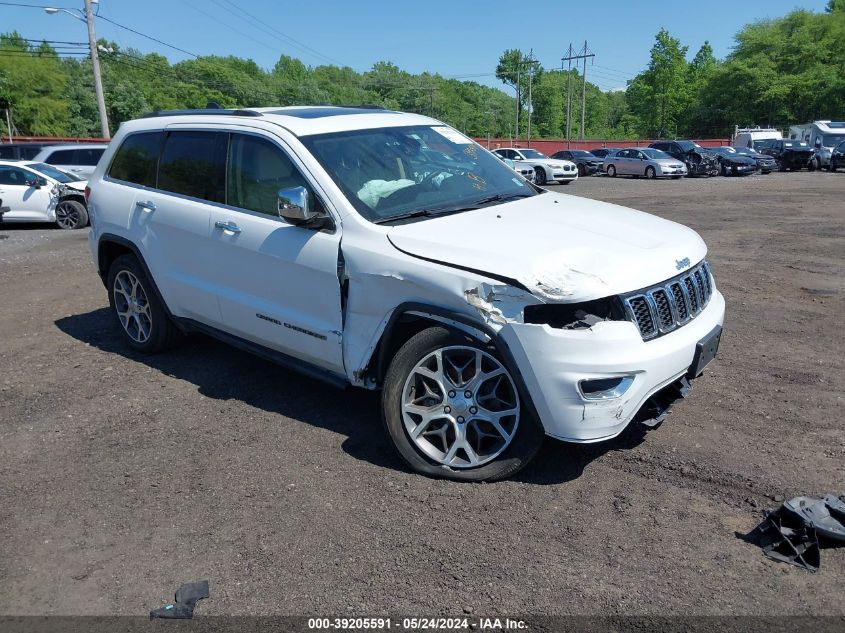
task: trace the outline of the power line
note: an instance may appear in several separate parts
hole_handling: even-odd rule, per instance
[[[343,67],[343,63],[324,54],[284,33],[278,29],[272,26],[267,24],[261,19],[248,12],[230,0],[222,0],[227,4],[233,7],[238,11],[251,18],[254,22],[262,27],[270,30],[279,36],[289,41],[301,49],[308,51],[315,55],[328,61]],[[217,0],[212,0],[217,4]]]
[[[175,46],[149,35],[140,32],[136,30],[116,22],[106,17],[99,15],[97,19],[106,21],[115,26],[165,46],[172,49],[186,54],[195,58],[199,57],[199,55]]]

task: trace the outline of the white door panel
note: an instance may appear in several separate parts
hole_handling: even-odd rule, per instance
[[[130,216],[130,234],[142,236],[141,243],[144,256],[156,283],[168,307],[174,315],[190,318],[219,328],[222,323],[216,292],[215,281],[211,278],[214,259],[213,245],[208,238],[210,211],[210,204],[174,195],[138,189]]]
[[[218,290],[222,315],[227,330],[239,336],[331,370],[342,371],[341,320],[340,287],[337,274],[340,235],[293,226],[273,216],[215,209],[211,214],[211,242],[215,244],[214,277]]]
[[[51,193],[54,184],[50,182],[39,187],[29,185],[24,183],[37,180],[39,176],[32,172],[17,166],[4,165],[0,168],[3,172],[0,176],[0,198],[4,207],[11,209],[3,215],[4,220],[11,221],[51,221],[56,201]],[[42,176],[41,181],[45,182]]]

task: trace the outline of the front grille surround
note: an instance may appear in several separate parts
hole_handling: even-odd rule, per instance
[[[686,324],[698,316],[708,305],[714,291],[714,283],[709,265],[705,260],[683,273],[660,284],[633,292],[621,296],[627,317],[637,326],[643,339],[650,340],[671,332]]]

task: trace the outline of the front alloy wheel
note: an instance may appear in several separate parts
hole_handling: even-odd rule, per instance
[[[414,470],[428,475],[466,481],[490,481],[508,477],[524,467],[535,455],[545,437],[542,427],[523,402],[515,380],[494,349],[469,336],[437,326],[426,329],[409,339],[395,355],[385,376],[382,394],[382,410],[385,426],[399,456]]]
[[[80,202],[73,200],[61,200],[56,207],[56,223],[59,228],[67,230],[82,228],[88,224],[88,216],[85,206]]]
[[[500,362],[488,353],[474,347],[451,346],[433,351],[416,364],[407,379],[403,390],[402,405],[404,427],[415,447],[437,463],[454,468],[478,467],[493,460],[508,447],[518,428],[520,416],[519,398],[513,380]]]

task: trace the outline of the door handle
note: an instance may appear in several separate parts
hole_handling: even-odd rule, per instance
[[[154,202],[150,201],[137,201],[136,206],[141,208],[148,212],[156,211],[156,206]]]
[[[82,168],[72,168],[71,171],[75,172],[79,172],[83,171]]]
[[[215,227],[221,229],[225,232],[233,234],[239,234],[243,231],[238,225],[230,221],[226,222],[222,221],[215,221]]]

